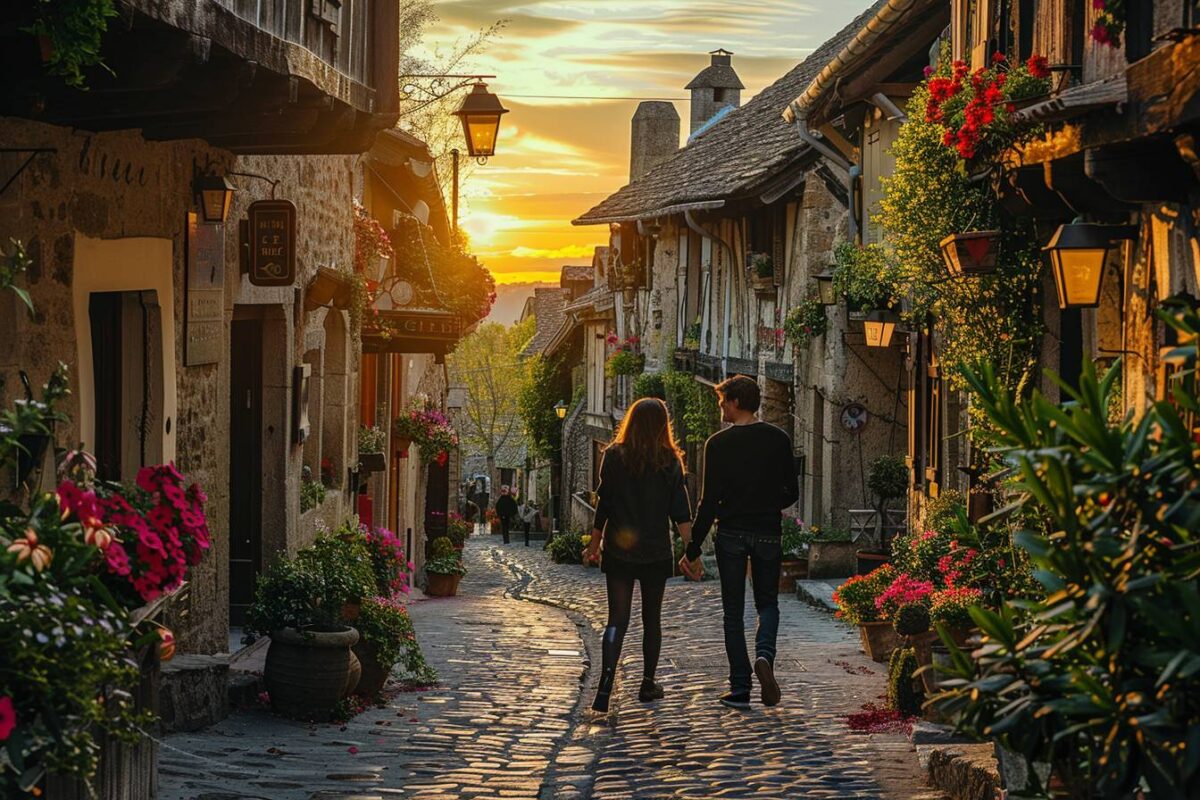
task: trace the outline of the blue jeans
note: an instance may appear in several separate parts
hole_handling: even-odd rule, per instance
[[[730,686],[733,693],[748,693],[751,688],[751,663],[747,654],[744,624],[746,565],[749,558],[758,623],[755,638],[755,658],[763,657],[774,664],[779,623],[778,590],[781,559],[781,540],[778,535],[743,532],[719,531],[714,543],[721,584],[725,649],[730,665]]]

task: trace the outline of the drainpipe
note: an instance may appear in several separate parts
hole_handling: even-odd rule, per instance
[[[870,102],[886,114],[889,121],[899,121],[902,123],[907,122],[907,115],[888,97],[882,93],[876,93],[872,97]]]
[[[849,199],[848,230],[849,242],[858,243],[859,230],[858,211],[859,206],[858,197],[858,188],[861,184],[862,166],[853,165],[848,172],[848,195]]]
[[[808,129],[806,118],[796,113],[794,119],[796,130],[801,141],[818,152],[828,160],[845,171],[847,175],[847,195],[849,199],[850,209],[848,225],[849,240],[857,243],[858,229],[858,221],[856,215],[856,185],[862,173],[861,167],[850,163],[824,141],[816,136]],[[793,102],[792,108],[794,112],[796,107]]]

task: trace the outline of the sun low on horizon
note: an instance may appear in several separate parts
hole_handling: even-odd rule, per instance
[[[475,252],[501,284],[556,282],[563,265],[590,263],[594,247],[608,242],[605,226],[573,226],[570,222],[629,181],[630,122],[640,100],[673,100],[681,120],[681,147],[688,132],[689,104],[684,86],[709,63],[708,52],[721,48],[734,52],[733,65],[745,86],[742,103],[783,75],[868,5],[866,0],[527,0],[442,0],[433,4],[438,20],[426,34],[417,55],[449,52],[480,30],[502,20],[501,30],[471,62],[470,71],[497,75],[487,83],[510,111],[502,120],[495,157],[465,173],[461,189],[461,222]]]

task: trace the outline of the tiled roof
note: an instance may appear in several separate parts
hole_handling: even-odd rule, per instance
[[[596,224],[677,213],[692,204],[711,203],[717,207],[727,198],[746,194],[769,180],[798,157],[806,148],[782,113],[791,101],[804,90],[825,65],[847,44],[887,0],[876,0],[852,22],[784,76],[707,131],[696,137],[689,145],[636,181],[626,186],[575,220],[575,224]]]
[[[684,89],[690,90],[696,88],[718,88],[741,89],[745,88],[731,65],[725,64],[713,64],[701,71]]]
[[[537,288],[532,299],[536,327],[534,336],[522,351],[521,356],[530,356],[542,353],[561,327],[565,317],[564,309],[566,294],[561,288]]]

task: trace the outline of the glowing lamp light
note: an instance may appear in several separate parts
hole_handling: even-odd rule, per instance
[[[954,276],[974,276],[990,274],[995,271],[1000,244],[1000,232],[996,230],[986,230],[951,234],[940,242],[941,251],[948,270]]]
[[[473,85],[472,90],[464,99],[458,110],[454,114],[461,120],[469,156],[484,159],[494,155],[501,115],[509,112],[502,105],[498,97],[487,90],[486,84],[481,81]]]
[[[820,303],[825,306],[831,306],[836,304],[837,300],[835,291],[833,273],[828,269],[815,276],[818,289],[818,295]]]
[[[1059,297],[1060,309],[1099,307],[1104,267],[1108,252],[1117,240],[1131,240],[1137,237],[1137,227],[1074,222],[1059,226],[1044,250],[1049,257]]]
[[[867,346],[877,348],[885,348],[890,346],[898,321],[897,316],[889,311],[876,310],[869,313],[864,321],[864,330]]]
[[[234,188],[224,176],[206,175],[197,178],[195,182],[194,191],[199,198],[202,219],[207,223],[221,223],[225,221],[231,206]]]
[[[554,407],[554,410],[559,420],[565,419],[568,407],[561,399]]]

